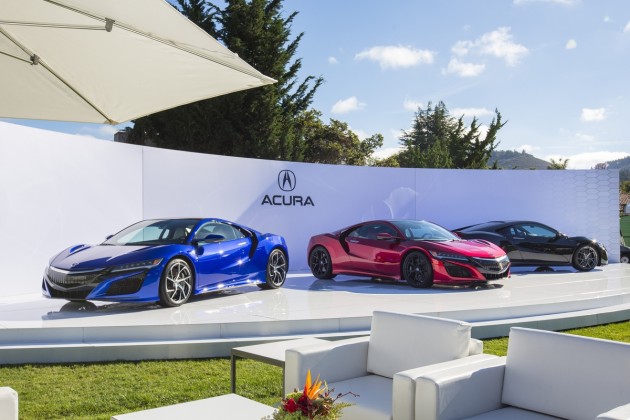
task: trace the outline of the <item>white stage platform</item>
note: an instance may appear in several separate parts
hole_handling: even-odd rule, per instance
[[[195,298],[179,308],[162,308],[153,304],[103,303],[80,305],[60,300],[49,300],[36,295],[0,299],[0,364],[187,358],[228,356],[232,347],[284,339],[310,336],[330,339],[368,334],[373,310],[407,312],[459,319],[473,323],[473,337],[483,338],[507,335],[511,325],[557,330],[621,321],[630,319],[630,264],[612,264],[587,273],[576,272],[567,268],[557,268],[555,272],[535,272],[515,268],[511,278],[493,283],[489,289],[437,287],[429,289],[414,289],[405,285],[341,276],[332,281],[317,280],[308,273],[291,273],[282,289],[262,291],[255,286],[228,290]]]

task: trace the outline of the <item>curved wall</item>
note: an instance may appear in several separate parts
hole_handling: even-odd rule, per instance
[[[570,171],[504,171],[377,168],[309,164],[214,156],[106,142],[39,130],[0,122],[0,297],[39,293],[42,272],[50,256],[72,244],[100,242],[105,236],[141,219],[163,217],[210,216],[236,221],[265,232],[273,232],[285,236],[289,245],[291,270],[306,270],[306,245],[311,235],[338,229],[358,221],[379,218],[416,218],[430,220],[452,229],[481,221],[504,219],[528,219],[543,222],[567,233],[596,237],[606,245],[614,262],[619,260],[618,172],[606,170]]]

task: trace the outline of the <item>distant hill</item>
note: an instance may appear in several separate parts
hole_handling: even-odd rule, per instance
[[[630,156],[625,158],[608,162],[607,161],[608,169],[619,169],[619,174],[620,182],[625,181],[630,181]]]
[[[550,163],[525,152],[494,150],[488,163],[488,167],[492,167],[496,160],[498,168],[507,169],[546,169]]]

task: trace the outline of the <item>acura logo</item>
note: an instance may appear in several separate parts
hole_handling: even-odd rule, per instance
[[[281,190],[286,191],[293,191],[296,186],[296,176],[292,171],[288,170],[281,170],[278,175],[278,185]]]

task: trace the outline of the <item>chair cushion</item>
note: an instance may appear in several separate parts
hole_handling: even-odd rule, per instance
[[[335,395],[343,393],[351,392],[359,396],[347,395],[337,401],[347,402],[354,405],[344,408],[341,416],[345,420],[355,419],[360,420],[392,420],[392,386],[393,382],[391,379],[375,375],[368,375],[339,382],[328,383],[329,390],[335,389],[330,395]]]
[[[9,387],[0,387],[0,419],[7,420],[18,420],[18,395],[16,391]],[[389,396],[391,400],[391,390]]]
[[[368,352],[367,368],[368,372],[390,378],[396,373],[405,370],[451,360],[467,356],[469,352],[469,344],[471,336],[471,325],[465,322],[418,315],[375,311],[373,314]]]
[[[613,408],[630,402],[630,344],[524,328],[511,328],[507,354],[502,401],[506,404],[554,416],[575,419],[594,419],[600,414]]]
[[[488,412],[475,416],[466,418],[466,420],[507,420],[505,419],[514,420],[546,420],[559,419],[557,417],[550,416],[532,411],[511,407],[507,407],[505,408]]]

